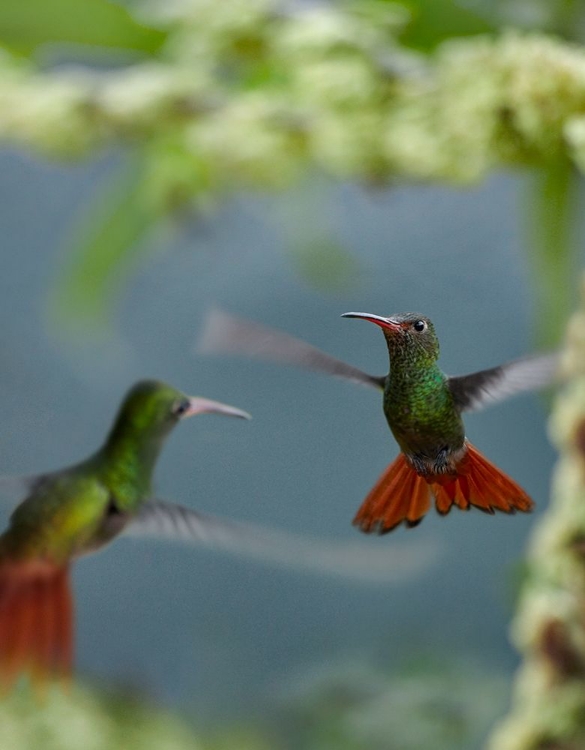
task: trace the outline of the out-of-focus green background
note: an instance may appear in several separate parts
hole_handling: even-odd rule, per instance
[[[196,352],[195,341],[206,312],[214,305],[285,329],[370,372],[383,373],[388,359],[380,332],[338,316],[348,310],[424,312],[436,322],[446,372],[458,373],[491,366],[557,339],[576,295],[575,271],[580,256],[578,201],[585,95],[585,54],[579,45],[584,19],[579,2],[460,3],[455,0],[333,3],[145,2],[115,3],[104,0],[3,0],[0,17],[0,219],[2,266],[0,281],[0,469],[9,474],[41,472],[75,461],[98,446],[126,388],[138,378],[156,376],[191,392],[236,404],[254,414],[250,424],[202,418],[183,426],[171,437],[157,472],[160,495],[206,511],[330,539],[352,539],[351,517],[377,476],[396,452],[376,395],[343,382],[254,362],[205,358]],[[112,727],[158,707],[178,713],[195,734],[161,718],[156,748],[202,747],[400,750],[477,749],[505,705],[516,660],[507,632],[520,580],[525,539],[546,502],[553,455],[546,438],[546,404],[531,395],[467,418],[468,438],[523,485],[538,504],[534,516],[430,515],[419,528],[369,540],[379,547],[418,538],[441,552],[417,580],[377,586],[291,572],[202,550],[124,540],[75,566],[79,680],[98,691],[53,698],[40,712],[22,696],[6,702],[0,733],[13,731],[10,747],[72,747],[87,726],[95,748],[125,747]]]

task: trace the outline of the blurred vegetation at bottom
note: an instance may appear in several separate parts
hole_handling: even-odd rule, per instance
[[[225,726],[215,731],[198,732],[185,720],[134,697],[103,693],[76,684],[68,692],[53,687],[42,700],[23,687],[0,702],[0,748],[14,750],[140,750],[300,750],[473,750],[479,748],[495,718],[504,711],[507,693],[507,678],[465,662],[438,668],[431,659],[393,675],[360,662],[324,667],[300,674],[297,683],[282,689],[272,708],[271,717],[260,726]]]
[[[292,691],[286,711],[290,730],[287,735],[296,737],[296,742],[286,745],[287,749],[322,750],[478,750],[497,716],[505,711],[509,680],[485,667],[481,668],[469,662],[442,665],[429,658],[393,675],[358,662],[315,674],[310,680],[304,675],[298,690]]]
[[[128,696],[102,693],[76,684],[65,692],[56,686],[40,697],[25,688],[16,691],[0,702],[0,749],[5,750],[106,750],[265,750],[272,750],[272,746],[263,741],[250,729],[228,730],[201,737],[183,720],[146,702]]]

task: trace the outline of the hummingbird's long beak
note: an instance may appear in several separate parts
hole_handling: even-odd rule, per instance
[[[348,312],[341,315],[341,317],[350,318],[358,318],[366,320],[386,329],[396,331],[400,330],[400,324],[392,319],[368,313],[360,312]]]
[[[251,419],[251,415],[244,411],[228,405],[215,401],[199,397],[189,397],[189,408],[183,413],[183,417],[188,417],[203,413],[213,413],[246,419]]]

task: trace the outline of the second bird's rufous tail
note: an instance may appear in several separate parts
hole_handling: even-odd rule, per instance
[[[496,510],[508,513],[532,511],[533,501],[518,484],[487,459],[471,443],[466,443],[466,450],[456,467],[456,474],[447,474],[428,476],[419,475],[403,453],[389,465],[365,499],[352,523],[365,532],[387,533],[403,522],[410,528],[420,523],[430,508],[432,496],[437,510],[441,515],[446,515],[454,504],[464,511],[473,506],[492,515]]]
[[[69,568],[39,561],[13,562],[1,561],[0,566],[0,689],[8,690],[22,674],[28,674],[36,687],[41,687],[50,679],[67,679],[71,674],[73,645],[73,609],[69,583]]]

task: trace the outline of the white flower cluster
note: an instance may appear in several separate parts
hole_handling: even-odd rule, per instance
[[[77,750],[81,745],[88,750],[110,750],[121,747],[139,747],[144,750],[202,750],[203,745],[190,728],[170,715],[144,707],[130,700],[117,699],[117,710],[113,710],[113,699],[107,700],[96,693],[76,685],[66,693],[56,690],[47,691],[41,706],[31,691],[24,689],[16,691],[4,698],[0,707],[0,721],[2,725],[2,740],[4,747],[13,750],[30,750],[41,747],[45,750]]]
[[[406,21],[403,9],[387,3],[383,14],[367,12],[368,4],[341,6],[293,6],[270,0],[176,0],[167,7],[166,21],[172,31],[159,59],[108,72],[82,70],[42,72],[0,55],[0,139],[61,156],[77,156],[103,143],[126,141],[153,142],[155,147],[145,150],[153,160],[166,151],[155,144],[171,143],[175,158],[162,169],[152,164],[149,173],[165,175],[162,189],[177,194],[168,164],[177,165],[181,193],[188,201],[189,183],[184,171],[192,163],[209,190],[284,186],[315,166],[336,177],[378,182],[395,178],[465,182],[479,180],[495,165],[542,164],[564,153],[585,170],[585,50],[540,34],[509,32],[498,38],[476,37],[444,43],[430,59],[399,48],[395,33]],[[201,192],[200,178],[192,179],[192,191]]]
[[[514,641],[523,654],[524,660],[516,680],[511,711],[496,729],[487,746],[488,750],[521,750],[549,747],[585,747],[585,693],[583,689],[583,665],[585,661],[585,621],[582,613],[585,591],[585,477],[584,470],[585,442],[585,340],[582,330],[585,317],[585,303],[570,322],[562,372],[572,380],[556,399],[550,426],[551,438],[561,453],[553,478],[550,506],[540,521],[532,537],[529,554],[529,570],[512,630]],[[544,81],[545,90],[550,82]]]

